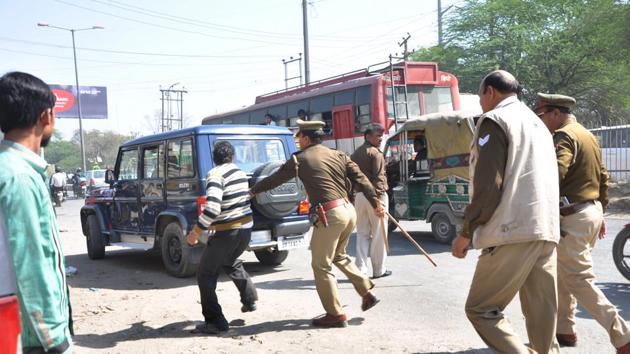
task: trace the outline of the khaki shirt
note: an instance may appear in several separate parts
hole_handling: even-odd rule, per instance
[[[374,189],[367,177],[363,174],[359,168],[345,153],[331,149],[321,144],[310,145],[305,149],[294,154],[298,162],[298,175],[306,189],[311,205],[314,205],[348,197],[349,187],[346,182],[350,181],[362,192],[375,208],[378,202]],[[293,159],[289,159],[286,163],[279,168],[276,172],[257,183],[251,189],[252,193],[257,193],[272,189],[295,177],[295,163]]]
[[[604,210],[608,204],[608,183],[609,177],[602,160],[600,147],[595,137],[574,118],[571,114],[566,121],[554,134],[554,141],[558,163],[560,186],[560,196],[566,196],[570,203],[579,203],[591,200],[599,200]]]
[[[351,156],[351,159],[358,165],[361,170],[367,177],[373,186],[377,195],[382,196],[386,193],[388,189],[385,166],[385,160],[382,152],[378,148],[373,146],[366,141],[363,145],[358,148]]]
[[[490,119],[486,119],[481,124],[478,135],[481,137],[487,137],[487,142],[479,146],[479,155],[475,169],[475,175],[473,187],[474,192],[472,200],[465,210],[462,236],[471,238],[476,228],[480,225],[484,224],[490,220],[500,202],[502,194],[502,188],[508,152],[508,144],[507,137],[499,125]]]

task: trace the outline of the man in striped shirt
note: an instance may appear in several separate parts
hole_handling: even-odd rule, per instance
[[[249,245],[253,223],[252,214],[248,193],[249,188],[247,175],[232,162],[234,157],[234,148],[228,141],[220,141],[213,145],[212,155],[215,167],[208,172],[206,188],[206,203],[197,223],[187,237],[187,242],[191,245],[197,244],[201,233],[206,230],[215,234],[209,239],[202,256],[197,273],[197,277],[205,323],[197,326],[198,331],[208,334],[217,334],[229,330],[229,325],[217,300],[216,287],[220,270],[223,269],[239,290],[242,304],[241,312],[255,311],[256,307],[255,303],[258,299],[256,289],[250,277],[243,267],[243,262],[238,258]]]

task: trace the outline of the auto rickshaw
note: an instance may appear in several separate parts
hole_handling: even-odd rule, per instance
[[[389,211],[395,218],[403,220],[424,220],[431,223],[433,234],[437,241],[444,243],[450,243],[457,233],[457,229],[462,226],[464,210],[469,203],[469,169],[470,147],[474,129],[474,114],[456,111],[427,114],[407,121],[393,134],[387,140],[384,150],[390,198]]]

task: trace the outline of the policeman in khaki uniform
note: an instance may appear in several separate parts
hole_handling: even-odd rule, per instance
[[[559,175],[561,207],[560,207],[562,236],[558,248],[558,314],[557,339],[560,344],[566,346],[575,346],[577,342],[575,318],[576,300],[607,330],[612,344],[618,349],[618,353],[630,353],[630,329],[627,324],[619,315],[615,306],[611,304],[595,283],[591,252],[598,238],[602,238],[606,231],[603,214],[608,202],[608,174],[602,162],[600,147],[595,137],[579,123],[569,110],[577,103],[574,98],[562,95],[539,93],[535,111],[554,136]]]
[[[321,144],[325,123],[320,121],[307,121],[297,120],[299,130],[296,135],[302,150],[298,152],[274,173],[253,186],[250,191],[251,195],[274,188],[296,176],[296,161],[297,163],[297,174],[304,184],[311,204],[318,212],[318,221],[315,223],[311,243],[312,263],[316,288],[322,304],[326,312],[325,316],[313,320],[313,325],[320,327],[343,327],[347,325],[346,318],[338,298],[336,279],[332,272],[332,263],[336,266],[349,278],[355,289],[362,297],[362,310],[367,311],[379,301],[370,291],[374,286],[373,282],[358,269],[346,253],[346,248],[351,234],[356,224],[356,213],[353,205],[348,201],[347,178],[363,192],[378,215],[383,216],[385,212],[378,202],[378,198],[372,185],[356,164],[344,153],[329,148]]]

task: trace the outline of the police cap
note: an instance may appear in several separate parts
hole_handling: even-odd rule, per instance
[[[298,136],[303,132],[308,135],[315,134],[323,134],[323,129],[325,126],[325,122],[321,121],[305,121],[298,118],[297,123],[299,131],[295,134]]]
[[[556,94],[537,93],[537,97],[538,101],[536,105],[536,110],[546,106],[562,108],[569,110],[576,104],[576,100],[572,97],[564,95]]]

